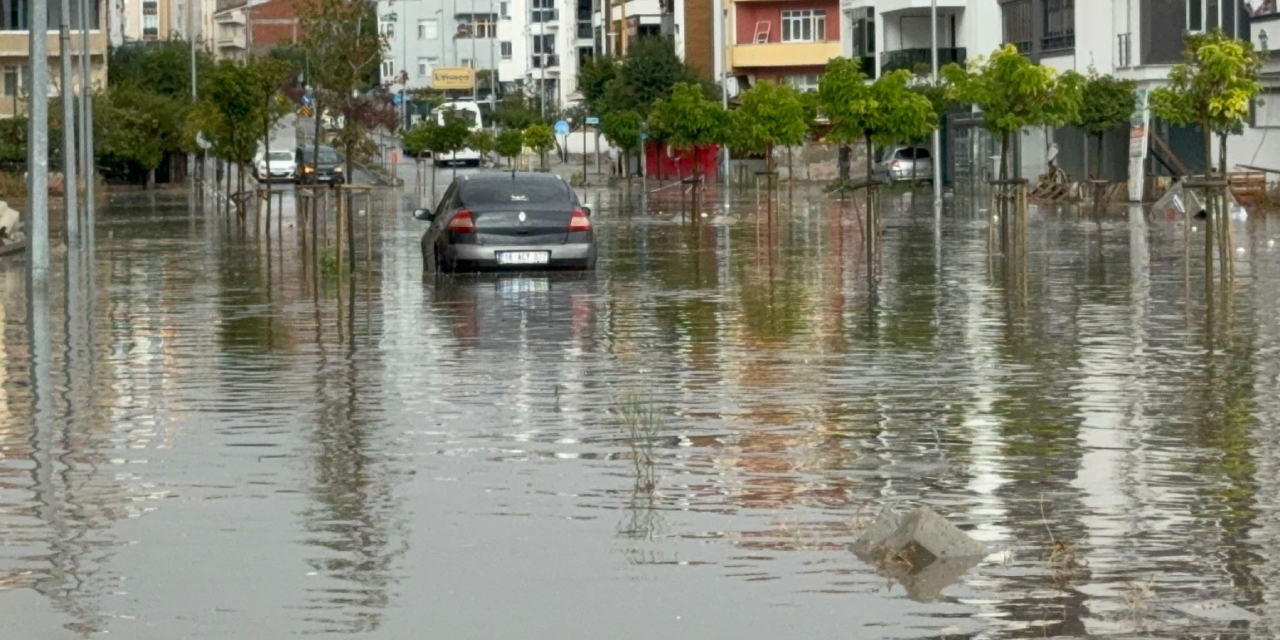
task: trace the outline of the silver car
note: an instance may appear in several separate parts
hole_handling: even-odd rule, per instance
[[[414,214],[417,219],[431,223],[420,240],[424,270],[436,269],[443,272],[518,269],[593,269],[598,256],[589,208],[581,204],[569,184],[561,177],[547,173],[492,172],[457,177],[447,190],[435,210],[417,209]]]
[[[933,165],[933,159],[929,149],[919,146],[900,145],[882,148],[877,154],[876,173],[880,179],[894,182],[905,181],[932,181]]]

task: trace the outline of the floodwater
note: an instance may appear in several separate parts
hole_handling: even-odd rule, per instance
[[[772,223],[757,215],[754,192],[715,206],[699,227],[682,224],[674,191],[632,191],[589,191],[603,256],[596,274],[423,277],[408,198],[380,191],[359,221],[353,285],[302,251],[290,205],[270,238],[190,205],[183,193],[116,196],[101,217],[91,258],[56,249],[47,294],[49,322],[32,328],[22,265],[0,263],[0,638],[277,639],[296,634],[335,633],[364,638],[993,638],[1085,637],[1274,638],[1280,635],[1280,231],[1280,218],[1236,222],[1236,279],[1230,288],[1204,278],[1201,229],[1123,208],[1099,223],[1070,210],[1033,212],[1026,264],[1007,263],[989,252],[986,214],[948,206],[938,227],[924,197],[891,197],[872,296],[857,209],[812,190],[784,191]],[[939,592],[893,581],[846,549],[881,508],[904,510],[927,504],[991,547],[991,556]],[[1175,607],[1213,599],[1243,607],[1257,619],[1231,622],[1187,615]]]

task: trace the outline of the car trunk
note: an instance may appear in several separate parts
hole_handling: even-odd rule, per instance
[[[567,241],[572,211],[567,205],[558,207],[528,207],[472,212],[479,244],[510,245],[561,244]]]

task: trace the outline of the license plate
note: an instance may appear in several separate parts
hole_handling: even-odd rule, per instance
[[[545,251],[510,251],[496,253],[497,260],[500,265],[540,265],[549,263],[549,252]]]

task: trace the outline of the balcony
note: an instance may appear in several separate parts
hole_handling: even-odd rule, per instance
[[[881,54],[881,72],[887,72],[902,69],[914,72],[920,67],[931,68],[931,48],[913,48],[886,52]],[[966,61],[966,48],[945,48],[939,47],[938,52],[938,68],[950,63],[955,63],[963,65]]]
[[[580,22],[577,23],[577,28],[576,37],[579,39],[592,39],[594,35],[593,32],[593,28],[591,22]]]
[[[550,27],[559,27],[559,15],[558,10],[552,9],[536,9],[531,12],[530,22],[536,24],[544,24]]]
[[[1060,51],[1068,51],[1074,48],[1075,44],[1075,38],[1074,33],[1046,37],[1041,40],[1041,48],[1043,52],[1050,53]]]
[[[817,42],[746,44],[732,46],[732,66],[742,68],[809,66],[817,66],[824,67],[831,59],[841,56],[841,44],[837,42]]]
[[[531,66],[534,68],[541,68],[550,69],[559,67],[559,60],[558,55],[554,54],[548,55],[534,55],[531,60]]]

